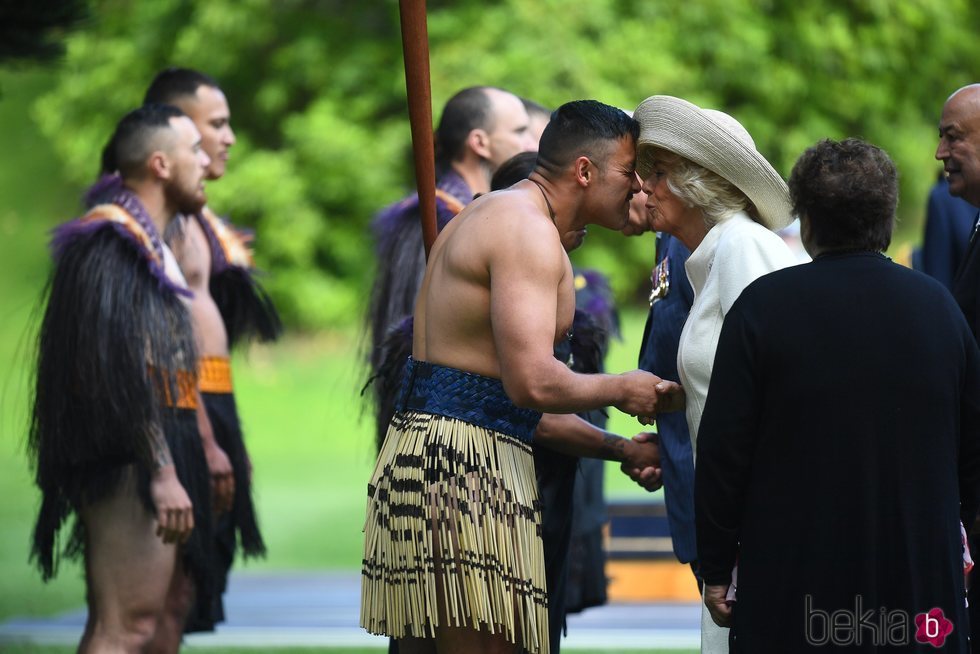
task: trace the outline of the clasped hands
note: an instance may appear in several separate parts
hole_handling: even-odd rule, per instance
[[[681,410],[686,406],[684,388],[676,382],[665,380],[648,372],[639,369],[620,374],[622,382],[623,394],[621,401],[616,404],[616,408],[638,419],[641,424],[648,425],[653,424],[658,413],[666,413]]]
[[[653,424],[657,414],[678,411],[685,408],[686,400],[684,389],[676,382],[664,380],[647,372],[636,370],[625,374],[627,384],[635,385],[637,395],[627,399],[619,408],[630,415],[636,416],[641,424],[648,425]],[[640,432],[628,443],[621,469],[630,478],[648,491],[655,491],[662,487],[662,470],[660,461],[659,442],[656,433]]]
[[[625,458],[621,464],[621,471],[646,490],[651,492],[659,489],[663,486],[661,460],[657,433],[645,432],[637,433],[628,443],[625,454]]]

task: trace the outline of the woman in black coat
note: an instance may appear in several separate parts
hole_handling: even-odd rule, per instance
[[[794,167],[789,186],[805,244],[814,262],[768,274],[747,287],[728,314],[721,335],[697,446],[696,515],[699,559],[706,586],[705,601],[716,623],[732,626],[732,652],[781,653],[810,650],[883,651],[968,651],[960,520],[969,529],[976,512],[980,482],[980,352],[952,296],[936,281],[893,263],[882,254],[890,241],[897,200],[897,174],[884,151],[854,138],[840,142],[824,141],[806,151]],[[726,601],[731,569],[738,562],[736,601]]]

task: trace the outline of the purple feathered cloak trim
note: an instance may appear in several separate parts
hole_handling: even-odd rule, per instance
[[[219,275],[229,268],[237,268],[251,274],[254,269],[254,260],[250,244],[254,237],[252,233],[234,226],[219,217],[206,206],[196,217],[207,237],[212,255],[211,275]]]
[[[123,182],[120,173],[108,173],[102,175],[97,182],[87,189],[83,195],[83,202],[86,209],[90,209],[96,205],[112,203],[115,196],[124,189]]]
[[[437,213],[437,225],[439,232],[466,205],[473,200],[473,192],[459,174],[451,170],[440,177],[436,185],[437,193],[436,203]],[[398,233],[402,221],[407,219],[418,220],[419,199],[416,193],[399,202],[389,206],[378,213],[372,222],[371,228],[380,252],[384,250],[383,246],[393,235]]]
[[[150,273],[158,280],[160,287],[178,295],[189,298],[193,297],[192,291],[166,274],[162,241],[152,221],[139,199],[130,191],[122,186],[121,179],[117,175],[103,177],[86,195],[86,201],[109,201],[94,206],[82,217],[60,225],[53,230],[50,245],[52,256],[57,260],[68,245],[79,238],[109,227],[133,246],[147,263]]]

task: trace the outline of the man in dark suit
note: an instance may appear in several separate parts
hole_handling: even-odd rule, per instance
[[[975,205],[980,205],[980,83],[960,88],[950,96],[944,106],[939,126],[940,139],[935,156],[943,163],[949,184],[949,193]],[[980,254],[976,246],[976,231],[974,227],[963,265],[961,266],[953,285],[953,294],[962,309],[976,337],[980,318]]]
[[[944,172],[929,193],[926,221],[919,265],[914,267],[936,279],[952,291],[955,276],[965,257],[978,209],[966,201],[950,194]]]
[[[972,84],[959,89],[950,96],[944,106],[939,125],[940,139],[935,156],[943,163],[948,180],[950,194],[963,199],[975,206],[980,205],[980,84]],[[963,312],[976,339],[980,322],[980,250],[977,246],[976,219],[964,260],[953,283],[953,295]],[[980,574],[971,573],[969,580],[969,611],[973,634],[971,645],[973,652],[980,652]],[[977,553],[980,549],[980,533],[972,530],[969,539],[972,552]]]

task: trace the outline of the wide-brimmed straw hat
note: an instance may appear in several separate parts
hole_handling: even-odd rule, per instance
[[[771,230],[778,230],[790,224],[793,218],[787,185],[763,155],[758,152],[751,136],[736,119],[720,111],[703,109],[682,99],[670,96],[653,96],[643,101],[635,110],[634,117],[640,124],[640,135],[637,147],[637,170],[644,180],[653,167],[652,148],[660,148],[676,154],[716,173],[736,186],[750,199],[757,209],[759,222]]]

